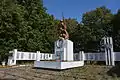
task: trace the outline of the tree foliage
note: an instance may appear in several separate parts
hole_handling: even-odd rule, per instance
[[[84,13],[82,18],[83,28],[85,28],[86,32],[83,33],[86,33],[81,35],[83,35],[87,34],[88,36],[86,38],[82,38],[84,39],[83,42],[84,40],[86,44],[83,46],[87,49],[84,50],[87,51],[85,50],[90,51],[98,50],[100,46],[99,43],[100,39],[105,36],[110,36],[108,37],[112,36],[112,28],[111,21],[113,17],[113,15],[110,10],[103,6],[103,7],[96,8],[96,9],[89,12]],[[89,39],[88,42],[86,41],[85,40],[87,38]]]
[[[113,29],[113,33],[114,47],[115,52],[116,51],[120,51],[120,11],[119,9],[116,15],[115,13],[113,20],[112,19]]]
[[[1,58],[3,57],[2,54],[5,55],[5,52],[7,55],[8,51],[9,51],[16,48],[19,50],[26,51],[38,51],[45,52],[49,52],[53,51],[51,49],[53,46],[53,44],[52,44],[56,39],[57,38],[55,33],[56,33],[55,26],[56,28],[55,24],[57,24],[57,21],[54,19],[55,18],[47,13],[46,12],[46,8],[43,7],[43,5],[42,0],[2,0],[0,3],[0,25],[0,53],[2,57]]]

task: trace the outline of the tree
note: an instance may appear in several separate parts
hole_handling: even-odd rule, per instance
[[[17,41],[20,34],[19,35],[18,28],[19,28],[26,25],[24,23],[24,17],[23,19],[24,15],[24,8],[21,6],[14,4],[15,1],[13,0],[2,0],[0,3],[0,15],[1,13],[0,18],[0,54],[1,58],[0,60],[4,58],[4,56],[7,56],[8,51],[14,48],[17,48],[18,47],[18,43]]]
[[[95,51],[99,49],[100,45],[99,46],[99,41],[100,41],[102,37],[107,36],[112,36],[112,26],[111,21],[113,17],[113,15],[110,11],[110,10],[103,6],[103,7],[96,8],[96,9],[89,12],[84,13],[82,19],[82,23],[84,27],[82,28],[86,28],[84,29],[89,31],[87,32],[88,31],[84,31],[87,33],[83,33],[85,34],[83,35],[88,34],[88,37],[85,37],[89,39],[88,41],[87,39],[87,44],[86,42],[82,42],[85,43],[86,43],[84,46],[86,49],[85,51]],[[84,40],[83,41],[86,39],[84,38],[83,38]]]
[[[54,31],[56,31],[55,24],[56,26],[57,22],[51,14],[50,16],[47,12],[46,14],[46,8],[43,7],[43,5],[42,0],[2,0],[0,3],[0,25],[1,23],[0,28],[0,54],[2,57],[2,54],[5,55],[4,53],[8,54],[9,51],[16,48],[19,50],[26,51],[36,51],[47,52],[51,52],[53,47],[52,46],[53,41],[56,40],[56,35]]]
[[[119,9],[116,15],[115,13],[113,20],[112,19],[113,29],[113,40],[114,42],[113,41],[114,45],[114,50],[116,51],[120,51],[120,39],[119,41],[120,37],[120,11]]]
[[[51,52],[52,46],[53,40],[55,40],[56,39],[55,34],[56,36],[55,32],[56,34],[55,30],[56,32],[55,28],[55,24],[56,24],[53,16],[48,14],[47,12],[46,14],[46,8],[43,7],[43,5],[42,0],[18,0],[18,4],[23,5],[21,6],[25,7],[26,11],[24,16],[25,16],[24,18],[27,23],[27,26],[31,27],[31,31],[30,29],[27,33],[28,33],[26,36],[27,40],[26,38],[26,44],[21,47],[25,47],[23,48],[28,51],[33,51],[33,50],[35,51],[40,50],[42,52]]]
[[[80,50],[87,51],[85,50],[89,48],[85,47],[87,46],[85,45],[89,43],[87,42],[91,40],[91,35],[90,28],[83,25],[84,24],[79,23],[75,29],[75,33],[74,31],[73,36],[74,48],[74,52],[79,52]]]

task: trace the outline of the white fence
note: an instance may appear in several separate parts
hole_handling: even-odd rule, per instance
[[[9,56],[8,61],[8,65],[16,65],[16,61],[21,60],[27,60],[25,61],[30,60],[38,60],[36,61],[45,60],[54,60],[55,59],[54,55],[55,56],[54,54],[46,53],[40,53],[40,51],[35,52],[37,53],[33,52],[25,52],[17,51],[17,49],[13,49],[15,50],[8,52],[13,54],[11,55],[13,56]]]
[[[40,53],[26,52],[19,52],[18,50],[16,60],[36,60],[37,57],[40,57],[40,60],[52,60],[53,58],[53,54],[47,53]],[[39,55],[40,56],[37,55],[38,53]]]
[[[40,53],[39,51],[35,52],[25,52],[17,51],[17,49],[15,49],[12,51],[9,52],[12,53],[12,56],[9,56],[8,63],[8,65],[16,65],[16,61],[21,60],[34,60],[38,61],[43,60],[55,60],[55,54],[45,53]],[[89,61],[87,60],[92,61],[106,61],[106,56],[105,55],[107,54],[103,53],[85,53],[82,51],[78,52],[80,53],[74,53],[74,61],[79,61],[77,60],[82,61],[80,60]],[[120,61],[120,52],[113,52],[114,55],[112,56],[114,59],[114,61]]]
[[[84,58],[85,61],[89,60],[92,61],[105,61],[106,60],[105,55],[105,53],[84,53],[85,57]],[[114,57],[114,61],[120,61],[120,52],[113,52],[114,56],[112,57]]]
[[[17,53],[16,60],[36,60],[36,54],[38,53],[28,52],[20,52],[18,51]]]
[[[84,61],[85,60],[98,61],[105,61],[105,53],[87,53],[83,54],[85,55]]]
[[[120,61],[120,52],[114,52],[115,61]]]

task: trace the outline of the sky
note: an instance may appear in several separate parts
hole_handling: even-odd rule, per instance
[[[47,12],[52,15],[55,15],[53,16],[57,19],[62,19],[62,12],[65,18],[73,18],[78,19],[76,20],[80,22],[82,18],[82,14],[89,11],[96,9],[98,7],[105,6],[111,10],[111,12],[115,14],[116,12],[117,14],[117,10],[120,9],[120,0],[43,0],[44,7],[48,8],[47,9]]]

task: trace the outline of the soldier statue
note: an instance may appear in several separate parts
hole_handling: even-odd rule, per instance
[[[69,39],[69,35],[66,29],[67,28],[65,23],[64,20],[61,20],[59,25],[58,28],[59,39]]]

